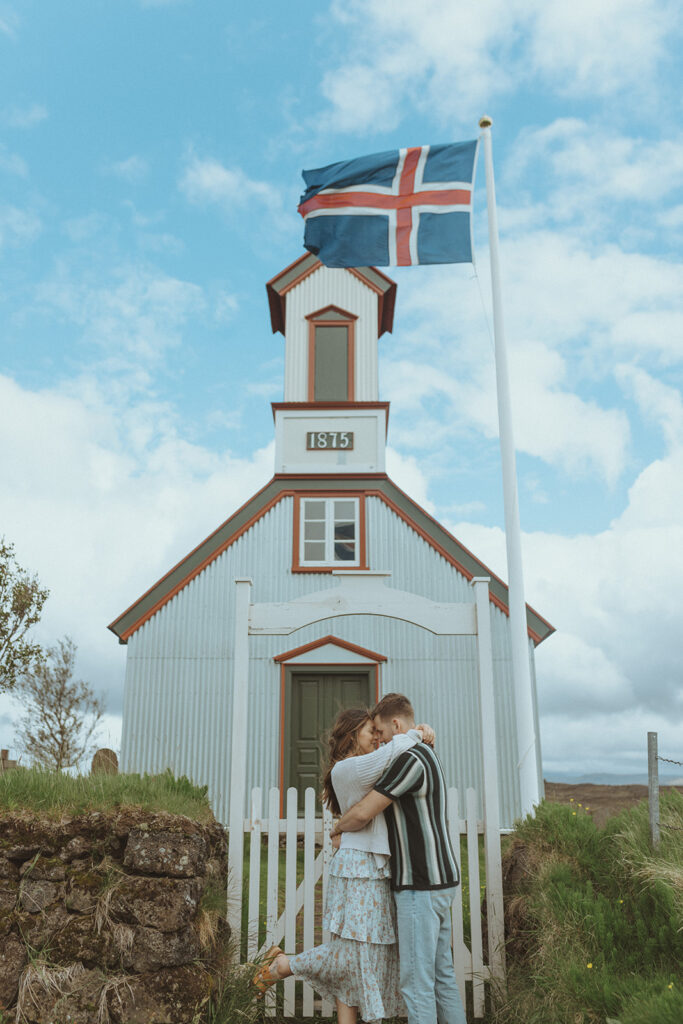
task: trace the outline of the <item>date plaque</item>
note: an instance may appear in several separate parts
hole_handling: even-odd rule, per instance
[[[311,431],[306,433],[306,450],[353,450],[354,444],[354,433],[351,431]]]

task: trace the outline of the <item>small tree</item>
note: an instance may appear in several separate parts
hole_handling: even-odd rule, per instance
[[[77,648],[72,639],[67,636],[47,650],[45,659],[37,662],[23,675],[17,686],[18,693],[25,706],[24,713],[18,724],[19,744],[33,765],[59,770],[77,766],[90,751],[90,742],[104,712],[104,703],[94,696],[92,688],[85,682],[72,679]]]
[[[40,644],[27,641],[26,635],[31,626],[39,621],[41,612],[50,591],[41,587],[37,576],[31,576],[17,564],[14,554],[14,546],[1,538],[0,543],[0,692],[13,690],[18,679],[41,654]]]

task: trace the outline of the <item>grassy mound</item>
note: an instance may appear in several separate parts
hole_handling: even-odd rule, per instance
[[[681,1024],[683,1017],[683,797],[674,791],[661,799],[662,840],[656,852],[650,848],[647,802],[610,819],[600,832],[579,805],[541,804],[535,817],[519,822],[505,849],[504,861],[508,877],[514,880],[506,895],[506,916],[510,934],[508,949],[508,993],[499,999],[492,1020],[499,1024],[607,1024]]]
[[[200,822],[211,822],[213,818],[207,795],[207,787],[195,787],[186,777],[174,778],[170,771],[157,775],[142,775],[132,774],[73,776],[62,773],[32,768],[17,768],[0,774],[0,815],[10,813],[15,814],[27,811],[46,817],[74,816],[92,811],[106,812],[123,807],[135,806],[151,812],[164,811],[175,814],[181,814]]]

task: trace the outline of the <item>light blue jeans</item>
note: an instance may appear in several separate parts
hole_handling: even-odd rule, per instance
[[[454,972],[451,947],[451,925],[450,910],[456,889],[452,888],[428,891],[405,890],[394,893],[397,915],[401,990],[407,1008],[409,1024],[466,1024],[466,1017]]]

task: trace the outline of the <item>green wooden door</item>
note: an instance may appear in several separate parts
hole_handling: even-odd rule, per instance
[[[321,787],[322,767],[326,762],[328,748],[325,736],[340,709],[357,706],[369,706],[371,701],[371,683],[369,671],[335,672],[292,672],[287,689],[288,707],[285,736],[285,789],[293,785],[299,792],[299,808],[303,809],[304,790],[311,785],[316,790],[316,807],[320,806],[319,796]]]

